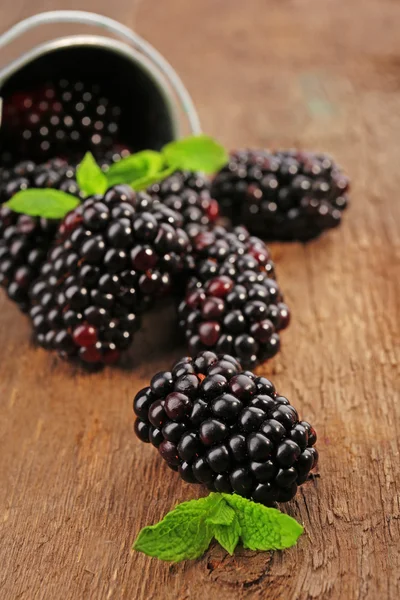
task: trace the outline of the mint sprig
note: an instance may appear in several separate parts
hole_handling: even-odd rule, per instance
[[[77,182],[82,192],[87,196],[98,194],[103,195],[109,187],[106,175],[105,174],[96,162],[93,156],[90,152],[87,152],[83,159],[77,168],[76,174]]]
[[[33,189],[22,190],[16,193],[5,205],[15,212],[35,217],[40,217],[50,219],[61,219],[80,204],[80,200],[74,196],[58,190],[50,189]]]
[[[92,155],[87,153],[77,170],[77,180],[80,188],[86,195],[97,194],[104,194],[107,189],[118,184],[128,184],[134,189],[138,191],[146,189],[153,184],[162,181],[177,170],[199,171],[209,174],[215,173],[228,162],[228,155],[224,148],[211,137],[204,135],[188,137],[174,141],[168,144],[159,152],[152,150],[145,150],[131,155],[110,166],[108,170],[104,173],[96,163]]]
[[[288,548],[295,545],[304,528],[292,518],[276,509],[269,508],[236,495],[212,493],[208,497],[183,503],[179,505],[165,516],[163,520],[156,524],[142,529],[134,543],[133,548],[150,556],[173,562],[197,558],[206,551],[213,537],[232,555],[240,539],[245,548],[264,551]]]

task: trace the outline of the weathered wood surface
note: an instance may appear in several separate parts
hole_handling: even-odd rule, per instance
[[[298,146],[330,151],[346,168],[353,181],[352,205],[340,229],[305,247],[297,244],[272,246],[280,281],[293,314],[293,324],[283,336],[283,351],[259,372],[268,374],[319,431],[320,479],[306,485],[287,510],[304,524],[306,532],[295,549],[274,555],[241,551],[231,558],[215,546],[199,561],[173,566],[130,552],[130,545],[140,528],[161,518],[176,502],[194,497],[197,491],[170,474],[151,447],[138,443],[132,435],[131,398],[155,370],[166,366],[184,350],[176,344],[172,311],[168,307],[156,318],[149,320],[131,358],[135,368],[109,369],[98,375],[86,375],[31,346],[29,326],[2,294],[0,318],[0,597],[6,599],[154,599],[261,598],[293,600],[398,599],[400,582],[399,434],[400,408],[398,369],[399,343],[400,117],[400,10],[397,2],[386,0],[329,1],[297,0],[232,0],[111,2],[104,0],[78,2],[16,0],[0,4],[1,29],[39,9],[83,7],[115,16],[135,27],[177,67],[194,96],[205,128],[229,146]]]

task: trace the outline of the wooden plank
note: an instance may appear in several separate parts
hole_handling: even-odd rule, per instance
[[[150,316],[124,369],[108,369],[99,375],[82,373],[31,345],[28,323],[2,295],[0,314],[0,539],[0,598],[10,599],[148,599],[261,598],[293,600],[398,598],[400,583],[399,435],[400,425],[399,378],[399,343],[400,116],[399,39],[400,15],[397,4],[388,0],[356,0],[348,2],[229,0],[141,2],[138,7],[126,0],[117,4],[84,1],[81,7],[103,11],[133,25],[176,66],[194,96],[205,128],[229,146],[293,146],[330,151],[345,167],[353,180],[352,205],[341,228],[308,245],[273,245],[279,279],[293,313],[293,324],[283,335],[282,353],[258,371],[269,375],[319,432],[320,479],[306,485],[286,510],[304,523],[306,532],[295,549],[274,554],[240,551],[232,558],[215,546],[199,561],[171,566],[128,550],[140,527],[158,520],[176,503],[202,493],[171,475],[152,448],[137,442],[132,435],[131,398],[156,370],[165,367],[185,350],[177,345],[172,306]],[[1,28],[34,11],[31,4],[20,2],[0,6]],[[35,10],[66,5],[61,1],[35,3]]]

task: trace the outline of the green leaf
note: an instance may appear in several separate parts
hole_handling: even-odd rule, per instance
[[[214,507],[210,515],[207,519],[207,523],[214,525],[221,525],[228,526],[232,523],[235,518],[235,512],[226,502],[223,497],[219,494],[210,494],[209,499],[213,498]]]
[[[233,554],[239,539],[241,531],[239,521],[235,514],[232,522],[228,525],[215,525],[213,529],[214,536],[218,543],[231,555]]]
[[[31,189],[23,190],[15,194],[5,205],[15,212],[37,217],[41,217],[51,219],[62,219],[68,213],[79,205],[80,201],[76,197],[61,191],[47,188],[45,189]]]
[[[183,503],[179,505],[169,513],[158,524],[143,528],[132,548],[148,555],[175,562],[199,557],[206,551],[213,537],[232,555],[240,538],[244,547],[254,550],[268,550],[283,549],[294,545],[304,528],[292,518],[276,509],[268,508],[237,495],[211,493],[208,497]]]
[[[206,523],[207,518],[220,498],[209,497],[182,503],[165,516],[158,524],[143,528],[134,544],[133,548],[146,554],[164,560],[176,562],[187,559],[193,559],[202,555],[208,547],[213,536],[212,526]]]
[[[81,190],[88,196],[96,194],[104,194],[108,188],[107,178],[101,169],[97,164],[93,156],[89,151],[88,151],[76,170],[77,182]]]
[[[109,187],[118,184],[127,183],[133,186],[132,182],[148,177],[153,177],[163,169],[164,165],[164,161],[162,155],[158,152],[150,150],[146,150],[133,154],[110,166],[106,174]]]
[[[162,149],[162,153],[167,163],[177,169],[193,171],[200,171],[208,174],[212,174],[216,172],[228,162],[229,157],[225,149],[211,137],[204,135],[191,136],[169,143]]]
[[[175,167],[167,167],[167,168],[159,172],[152,175],[147,175],[143,177],[130,182],[131,187],[136,191],[141,191],[146,189],[155,183],[163,180],[169,176],[176,171]]]
[[[284,549],[292,546],[296,543],[298,538],[303,533],[303,528],[296,520],[274,508],[269,508],[236,495],[222,494],[226,501],[234,510],[238,519],[241,532],[241,537],[244,547],[254,550],[267,550]]]

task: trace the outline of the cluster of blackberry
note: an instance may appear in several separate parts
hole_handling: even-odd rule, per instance
[[[320,235],[322,231],[335,227],[340,224],[342,213],[348,203],[349,181],[328,155],[293,151],[270,152],[261,150],[241,150],[231,154],[230,161],[217,175],[213,182],[212,193],[219,203],[222,214],[228,217],[236,224],[244,224],[253,233],[269,240],[295,240],[306,241]]]
[[[157,373],[152,379],[150,385],[136,394],[133,405],[136,416],[135,431],[140,440],[153,444],[171,469],[177,471],[185,482],[205,484],[210,490],[227,493],[233,492],[268,506],[291,500],[295,495],[299,486],[307,480],[310,472],[317,464],[318,454],[315,448],[316,433],[308,422],[300,421],[297,412],[285,397],[279,395],[270,380],[242,370],[239,363],[229,355],[218,355],[206,350],[193,358],[186,357],[176,362],[170,371]]]
[[[80,196],[79,187],[75,179],[75,169],[62,160],[57,159],[38,165],[31,161],[26,161],[19,163],[12,169],[0,169],[0,285],[5,288],[9,296],[25,313],[29,308],[29,290],[31,285],[37,277],[50,247],[54,240],[58,227],[59,221],[33,217],[16,213],[3,204],[19,191],[30,188],[52,188],[61,190],[73,195]]]
[[[86,151],[90,151],[100,160],[108,153],[108,159],[115,153],[129,153],[129,149],[120,144],[121,132],[121,108],[113,103],[105,94],[98,84],[84,83],[80,81],[71,81],[63,78],[32,90],[15,92],[4,100],[2,130],[4,153],[3,160],[7,160],[7,155],[25,157],[42,162],[52,156],[68,156],[78,162]]]
[[[192,354],[209,347],[238,356],[249,367],[274,355],[279,349],[278,331],[288,324],[289,314],[274,279],[274,268],[265,244],[240,227],[230,233],[222,227],[211,226],[219,210],[209,191],[210,183],[201,175],[179,172],[150,188],[150,194],[136,194],[127,186],[118,186],[108,191],[105,196],[87,200],[62,223],[13,213],[7,206],[0,207],[0,283],[23,311],[31,311],[35,334],[39,343],[47,348],[59,350],[63,356],[78,355],[86,362],[106,362],[130,344],[133,335],[113,311],[116,298],[121,293],[132,312],[136,329],[139,315],[153,299],[173,290],[185,298],[179,305],[179,324],[185,329]],[[12,169],[3,169],[1,175],[0,196],[3,203],[17,192],[32,187],[51,187],[79,196],[74,168],[61,159],[54,159],[38,166],[32,161],[21,162]],[[111,321],[111,331],[96,333],[96,337],[89,338],[89,347],[73,344],[73,331],[78,325],[94,327]],[[75,287],[93,295],[73,304],[76,314],[71,315],[69,297]],[[146,212],[148,233],[145,238],[136,222],[141,212]],[[85,311],[95,306],[97,315],[86,320]],[[104,239],[103,230],[109,225],[112,231]],[[110,201],[118,204],[110,213]],[[123,312],[118,299],[116,312]],[[61,310],[54,311],[56,300]],[[79,245],[83,239],[86,243],[83,249]],[[69,290],[65,298],[64,283]],[[98,311],[106,313],[100,320]],[[133,247],[139,256],[133,258]],[[69,313],[65,324],[63,313]],[[57,242],[52,247],[58,230]]]
[[[44,347],[57,350],[64,356],[79,355],[84,362],[102,363],[112,360],[131,343],[134,331],[127,328],[123,317],[131,312],[132,325],[137,328],[138,316],[153,299],[169,292],[173,288],[183,298],[178,307],[179,323],[186,336],[191,354],[207,349],[236,356],[248,369],[274,356],[280,348],[279,332],[288,325],[290,316],[279,288],[274,279],[274,266],[264,242],[250,235],[243,226],[230,231],[212,224],[218,213],[215,201],[211,197],[207,180],[199,175],[179,172],[151,188],[149,193],[136,194],[127,186],[115,186],[104,197],[89,198],[61,224],[56,242],[44,263],[59,226],[58,222],[14,214],[4,205],[0,210],[0,282],[24,312],[30,310],[37,341]],[[41,166],[27,160],[11,170],[3,170],[3,182],[0,191],[3,201],[9,199],[15,192],[32,186],[51,187],[79,195],[74,169],[62,160],[56,159]],[[96,330],[95,335],[83,338],[83,345],[74,341],[74,331],[78,326]],[[122,309],[120,295],[125,299]]]
[[[117,360],[121,352],[130,346],[139,323],[139,315],[153,299],[167,293],[171,286],[171,277],[186,271],[186,257],[190,249],[188,235],[181,229],[182,221],[181,216],[144,193],[136,193],[128,186],[121,185],[110,188],[104,196],[89,198],[67,216],[61,225],[55,244],[41,270],[41,275],[31,288],[32,307],[30,313],[37,342],[48,349],[56,350],[64,357],[78,357],[85,363],[107,364]]]
[[[194,355],[203,350],[214,350],[218,353],[230,354],[238,358],[245,367],[252,368],[262,361],[271,358],[278,352],[280,345],[279,331],[287,327],[290,319],[289,309],[283,302],[283,297],[278,285],[274,279],[274,268],[268,249],[262,241],[255,237],[251,237],[245,228],[239,226],[230,233],[221,227],[217,227],[212,231],[199,233],[193,241],[193,249],[196,260],[195,274],[189,281],[184,299],[178,307],[179,324],[188,341],[190,354]]]
[[[174,292],[179,294],[178,317],[192,356],[179,360],[170,371],[157,374],[134,398],[135,432],[142,441],[153,443],[169,466],[188,482],[206,484],[210,490],[238,494],[269,506],[292,499],[317,463],[316,433],[309,423],[301,420],[286,398],[277,394],[272,382],[247,370],[274,356],[280,348],[280,332],[288,326],[291,317],[275,278],[274,267],[266,244],[252,233],[268,239],[309,239],[338,224],[347,202],[348,181],[328,156],[294,152],[238,151],[211,182],[201,174],[179,171],[139,193],[124,185],[115,185],[103,195],[83,199],[75,177],[74,165],[90,150],[103,168],[131,152],[123,143],[121,112],[98,86],[64,79],[27,93],[16,93],[4,102],[3,113],[0,182],[0,284],[23,311],[29,312],[37,343],[63,357],[94,365],[113,364],[129,348],[140,325],[141,316],[154,300]],[[54,188],[79,197],[83,202],[61,222],[14,213],[4,204],[19,191],[31,188]],[[216,224],[220,209],[233,222],[236,226],[231,232]]]
[[[157,198],[164,204],[172,209],[181,213],[184,221],[184,226],[190,238],[193,239],[199,232],[208,228],[215,222],[219,214],[219,207],[217,201],[212,198],[210,192],[211,185],[209,179],[199,173],[178,171],[161,182],[153,184],[147,191],[150,195]]]

